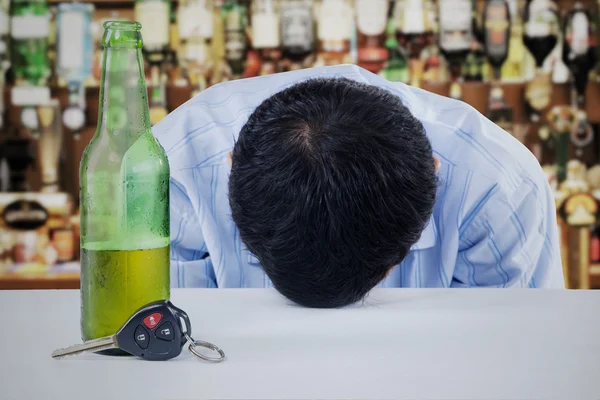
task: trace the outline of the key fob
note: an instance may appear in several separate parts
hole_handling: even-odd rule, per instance
[[[123,326],[116,334],[119,348],[126,352],[141,358],[152,361],[159,361],[166,360],[179,356],[186,341],[180,320],[185,322],[185,332],[191,336],[191,325],[187,314],[167,300],[161,300],[147,305],[138,310]]]

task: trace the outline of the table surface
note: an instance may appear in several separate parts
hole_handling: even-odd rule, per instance
[[[4,323],[0,333],[0,386],[3,399],[198,399],[202,398],[271,399],[333,398],[508,399],[555,398],[600,399],[600,291],[481,289],[383,289],[373,291],[364,303],[339,310],[313,310],[292,305],[273,290],[261,289],[175,289],[171,297],[173,303],[187,311],[192,322],[194,337],[215,343],[227,353],[227,360],[217,365],[197,360],[185,350],[178,358],[164,362],[150,362],[128,357],[114,357],[89,354],[54,361],[50,355],[53,350],[79,342],[79,292],[75,290],[51,291],[0,291],[0,314]]]

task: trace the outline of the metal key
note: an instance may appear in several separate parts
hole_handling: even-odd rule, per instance
[[[53,352],[52,355],[53,358],[61,358],[67,356],[80,354],[86,352],[96,352],[113,349],[118,349],[119,347],[117,339],[117,335],[107,336],[109,337],[100,338],[88,341],[82,344],[77,344],[63,349],[59,349]]]

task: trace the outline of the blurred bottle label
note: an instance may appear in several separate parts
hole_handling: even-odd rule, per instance
[[[472,23],[471,4],[470,0],[446,0],[439,3],[440,15],[439,14],[440,24],[440,46],[446,51],[465,51],[470,49],[472,38],[471,29]]]
[[[135,17],[142,26],[142,32],[144,39],[144,46],[147,50],[154,51],[152,50],[162,49],[168,45],[169,41],[169,3],[162,1],[146,1],[142,2],[137,2],[135,6]]]
[[[260,13],[252,16],[252,20],[253,44],[254,48],[276,48],[280,46],[280,33],[277,15],[271,11],[267,13]]]
[[[567,40],[570,45],[572,53],[576,55],[581,55],[585,54],[588,50],[589,46],[589,21],[586,14],[582,12],[575,14],[572,19],[571,26],[570,34],[567,35]]]
[[[388,10],[388,0],[356,0],[357,28],[358,26],[359,31],[365,35],[372,36],[378,36],[384,33],[386,26]]]
[[[9,32],[9,17],[6,10],[0,7],[0,36],[7,35]]]
[[[22,15],[18,16],[12,16],[11,21],[11,34],[13,38],[18,40],[23,39],[29,39],[48,38],[50,31],[50,19],[49,15]]]
[[[199,2],[195,1],[179,8],[178,22],[179,26],[179,34],[181,38],[199,37],[206,38],[212,37],[213,33],[213,19],[210,10],[205,6],[204,2]],[[148,34],[144,31],[144,36],[145,42]]]
[[[310,52],[314,41],[313,34],[313,24],[312,11],[310,7],[299,4],[291,4],[283,7],[281,11],[282,41],[283,47],[298,53]]]
[[[321,6],[319,18],[318,35],[320,40],[327,41],[341,41],[350,40],[351,34],[353,16],[352,15],[352,10],[345,1],[339,0],[324,0]]]
[[[420,34],[425,33],[428,29],[426,22],[427,17],[422,0],[404,0],[404,7],[402,10],[402,32],[405,34]]]
[[[78,70],[83,68],[84,64],[84,57],[86,54],[84,41],[85,37],[84,29],[86,29],[84,15],[79,12],[65,12],[60,14],[59,37],[58,48],[59,64],[59,68],[63,70]]]
[[[550,7],[550,3],[546,0],[533,0],[529,5],[528,14],[530,15],[526,25],[525,32],[527,36],[536,37],[541,37],[550,35],[552,33],[552,26],[556,17],[553,14]]]

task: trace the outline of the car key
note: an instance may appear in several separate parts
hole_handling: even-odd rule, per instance
[[[187,314],[167,300],[151,303],[139,309],[119,330],[116,334],[102,338],[91,340],[82,344],[55,351],[52,355],[53,358],[60,358],[65,356],[79,354],[83,352],[96,352],[111,349],[120,349],[128,353],[147,360],[158,361],[167,360],[178,356],[187,341],[191,340],[193,345],[197,346],[191,338],[191,325]],[[182,330],[181,319],[185,325],[185,331]]]

